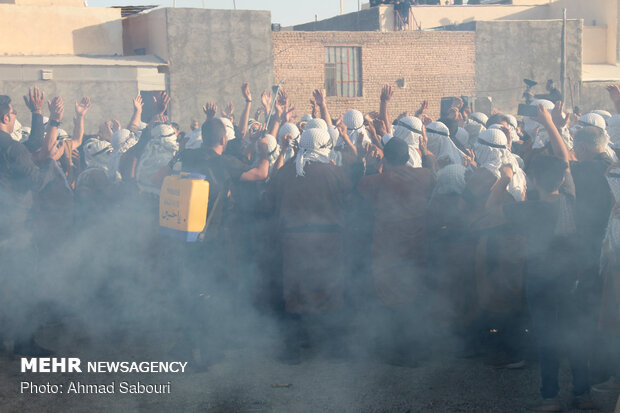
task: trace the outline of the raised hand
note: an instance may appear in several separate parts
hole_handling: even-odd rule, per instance
[[[137,111],[142,111],[144,105],[142,96],[139,94],[132,100],[134,110]]]
[[[276,98],[275,104],[276,114],[277,117],[280,118],[284,115],[288,105],[288,96],[284,90],[280,90]]]
[[[39,88],[35,87],[31,87],[29,90],[28,95],[23,97],[25,103],[29,110],[33,113],[42,114],[42,108],[45,100],[44,98],[44,94]]]
[[[270,109],[272,98],[272,93],[265,90],[264,90],[261,95],[261,102],[267,113],[271,110]]]
[[[563,108],[563,101],[559,101],[555,103],[555,106],[551,113],[552,119],[557,128],[560,129],[564,127],[568,123],[570,119],[569,115],[564,113]]]
[[[77,117],[84,117],[91,105],[90,100],[88,97],[83,97],[80,102],[76,101],[75,104],[75,112]]]
[[[213,102],[207,102],[202,108],[204,113],[205,113],[207,120],[214,119],[217,113],[217,105]]]
[[[464,104],[463,100],[459,97],[454,97],[456,98],[453,98],[452,106],[453,108],[457,108],[460,111]]]
[[[424,100],[421,104],[417,111],[415,112],[414,116],[420,118],[420,116],[424,114],[426,111],[428,107],[428,100]]]
[[[319,89],[315,89],[313,92],[313,96],[314,100],[318,106],[322,106],[325,105],[325,93],[326,93],[324,89],[323,90]]]
[[[291,102],[287,102],[287,104],[284,115],[284,121],[285,123],[290,122],[295,118],[295,107]]]
[[[614,103],[619,102],[620,102],[620,88],[616,85],[610,85],[605,88],[608,92],[611,99]]]
[[[393,94],[392,88],[391,86],[386,84],[387,85],[384,85],[381,91],[380,99],[384,102],[388,102],[391,98]]]
[[[290,146],[293,138],[292,134],[288,133],[286,134],[285,134],[280,143],[281,149],[282,149],[282,153],[286,151]]]
[[[252,97],[249,84],[250,83],[246,82],[242,84],[241,89],[242,94],[246,102],[250,102],[252,101]]]
[[[49,119],[57,122],[61,122],[64,112],[64,103],[61,97],[59,96],[53,98],[52,101],[48,101],[48,106],[50,113]]]
[[[234,115],[233,117],[234,111],[234,106],[232,102],[230,101],[225,107],[223,111],[222,112],[222,116],[227,118],[231,120],[232,123],[234,117]]]
[[[153,98],[155,106],[155,113],[162,114],[165,112],[170,101],[170,98],[166,92],[161,92],[154,96],[153,97]]]
[[[545,126],[549,125],[553,125],[553,120],[551,115],[546,108],[542,105],[538,105],[538,115],[536,119],[539,123]]]
[[[113,133],[120,130],[121,129],[121,125],[119,121],[115,119],[114,119],[110,121],[110,126],[112,133]]]

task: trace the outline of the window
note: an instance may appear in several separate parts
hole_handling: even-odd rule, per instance
[[[325,87],[327,96],[358,97],[362,96],[361,65],[361,47],[341,47],[325,47]]]

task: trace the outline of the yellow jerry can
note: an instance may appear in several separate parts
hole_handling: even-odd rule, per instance
[[[165,235],[181,239],[188,242],[195,242],[205,227],[208,207],[209,189],[209,182],[205,180],[205,176],[193,173],[181,173],[168,176],[164,179],[160,194],[159,215],[160,232]]]

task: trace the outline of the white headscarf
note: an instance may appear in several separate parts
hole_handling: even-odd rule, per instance
[[[202,145],[202,139],[201,128],[197,128],[197,129],[187,133],[185,136],[187,139],[185,146],[186,149],[199,149]]]
[[[514,172],[514,175],[508,187],[508,192],[518,201],[522,201],[527,187],[526,180],[526,176],[515,157],[506,147],[507,143],[506,135],[500,129],[488,129],[482,132],[478,138],[478,142],[474,145],[474,150],[477,162],[479,166],[485,168],[491,172],[497,177],[501,175],[499,171],[500,167],[505,164],[510,164]]]
[[[353,145],[357,145],[357,140],[361,138],[363,143],[371,143],[370,139],[367,134],[365,128],[363,127],[364,121],[363,115],[360,111],[353,109],[349,109],[343,116],[342,122],[346,125],[347,129],[347,133]],[[339,138],[338,146],[343,146],[345,141]]]
[[[458,129],[455,138],[463,147],[470,148],[470,144],[469,140],[470,136],[466,129],[462,128],[463,127],[458,127]]]
[[[130,148],[138,142],[135,136],[130,130],[126,129],[120,129],[115,132],[112,135],[110,142],[115,152],[119,152],[124,153]]]
[[[305,129],[311,129],[316,128],[326,130],[328,129],[327,124],[323,119],[319,118],[315,118],[308,121],[307,122],[305,126]]]
[[[438,161],[448,159],[450,164],[462,164],[465,157],[462,151],[460,151],[451,139],[449,135],[449,130],[447,126],[441,122],[433,122],[427,125],[426,130],[428,141],[428,148],[435,156]]]
[[[235,130],[233,125],[231,121],[226,117],[222,117],[218,119],[220,119],[224,125],[225,126],[226,134],[227,141],[231,141],[235,139],[236,137]]]
[[[85,164],[87,168],[91,168],[96,167],[104,169],[108,172],[108,168],[113,150],[112,146],[109,142],[94,138],[88,140],[84,145]]]
[[[535,149],[540,149],[545,147],[549,141],[549,136],[547,131],[544,126],[539,123],[532,117],[524,117],[523,121],[524,123],[524,130],[534,141],[532,148]],[[568,127],[566,126],[559,130],[561,136],[569,150],[572,150],[573,146],[573,139]],[[555,104],[548,100],[542,99],[531,101],[530,105],[535,106],[542,105],[550,112],[554,109]]]
[[[278,141],[281,145],[285,135],[289,134],[293,137],[286,151],[284,158],[284,162],[286,162],[294,156],[295,151],[299,145],[300,136],[300,132],[298,128],[295,124],[291,123],[286,123],[280,127],[277,135]]]
[[[602,115],[593,112],[580,116],[578,124],[574,127],[574,134],[583,127],[592,126],[596,127],[603,131],[607,138],[608,144],[606,147],[606,153],[614,162],[618,161],[617,156],[611,144],[611,139],[608,133],[607,128],[607,123]],[[611,116],[610,119],[611,122]]]
[[[111,145],[113,149],[108,165],[109,175],[111,178],[119,180],[122,178],[118,172],[121,156],[129,149],[136,144],[138,140],[133,132],[126,129],[121,129],[115,132],[114,132],[111,138]]]
[[[434,190],[434,194],[442,195],[449,194],[462,194],[466,187],[466,182],[465,175],[467,168],[460,164],[452,164],[446,166],[437,172],[437,182]]]
[[[478,112],[470,114],[467,120],[464,125],[464,129],[469,133],[469,147],[473,147],[478,137],[482,131],[486,130],[486,124],[489,118],[484,113]]]
[[[591,112],[600,115],[606,122],[612,117],[611,113],[605,110],[604,110],[598,109],[600,110],[595,110]]]
[[[22,126],[20,122],[16,119],[15,119],[13,132],[10,135],[12,139],[18,142],[21,142],[23,138],[22,133]]]
[[[393,136],[401,139],[406,142],[409,148],[409,159],[407,164],[415,168],[422,167],[422,161],[419,151],[418,153],[420,138],[421,140],[422,134],[423,124],[421,120],[415,117],[410,116],[401,118],[393,127]]]
[[[617,114],[608,119],[607,124],[607,130],[610,140],[610,146],[620,148],[620,114]]]
[[[304,169],[307,161],[325,163],[329,163],[333,144],[330,136],[327,130],[313,128],[311,129],[307,129],[301,134],[299,149],[296,159],[296,168],[297,176],[304,176],[305,174]]]
[[[175,132],[171,125],[166,124],[162,124],[155,127],[151,132],[152,138],[148,143],[138,163],[136,174],[136,179],[138,186],[141,191],[159,195],[161,188],[151,182],[151,179],[160,169],[168,164],[178,150],[178,144]]]
[[[281,149],[277,142],[276,138],[270,134],[266,134],[265,137],[267,141],[268,159],[271,168],[275,162],[280,155]]]

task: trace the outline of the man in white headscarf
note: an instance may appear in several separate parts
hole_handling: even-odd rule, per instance
[[[120,160],[121,156],[138,142],[138,140],[134,133],[127,129],[120,129],[113,133],[110,142],[113,149],[108,166],[109,176],[114,179],[120,179],[122,178],[118,172]]]
[[[604,118],[600,114],[593,112],[582,115],[580,118],[577,125],[575,125],[572,131],[575,135],[582,127],[592,126],[602,130],[604,135],[606,136],[609,141],[611,140],[607,130],[608,126]],[[615,152],[609,144],[604,152],[609,156],[615,163],[618,159]],[[611,122],[611,116],[610,119]]]
[[[469,143],[468,147],[472,147],[475,143],[479,135],[482,131],[486,130],[486,124],[488,120],[488,116],[480,112],[476,112],[469,115],[467,120],[464,125],[464,129],[469,133]]]
[[[138,163],[136,175],[138,187],[142,192],[159,196],[162,183],[152,182],[158,172],[170,162],[178,150],[178,144],[175,132],[172,126],[168,124],[160,124],[153,128],[151,133],[152,137],[140,158]]]
[[[546,147],[549,142],[549,136],[545,127],[538,122],[535,118],[529,117],[524,117],[523,121],[524,123],[524,132],[528,134],[534,141],[533,142],[532,149],[541,149]],[[569,150],[572,149],[573,143],[571,132],[566,125],[558,130],[561,136]],[[530,105],[535,106],[542,105],[547,111],[552,112],[555,107],[554,103],[548,100],[542,99],[531,101]]]
[[[274,213],[279,233],[282,261],[283,287],[285,307],[291,322],[286,339],[287,352],[283,357],[290,361],[299,361],[299,329],[309,327],[296,318],[304,314],[308,321],[312,314],[319,330],[328,331],[326,337],[337,337],[337,331],[331,329],[336,318],[334,313],[343,305],[344,284],[343,257],[343,237],[345,201],[351,190],[351,184],[345,173],[329,160],[333,142],[327,130],[314,128],[304,130],[300,139],[299,149],[295,161],[287,163],[274,174],[264,196],[266,210]],[[329,340],[322,339],[327,346]]]
[[[346,125],[347,129],[347,133],[350,140],[353,145],[357,145],[358,139],[362,139],[362,142],[367,143],[371,143],[371,141],[367,134],[366,130],[364,127],[364,120],[363,115],[359,110],[351,109],[343,115],[342,122]],[[345,144],[341,137],[338,142],[338,146],[344,146]]]
[[[428,139],[428,148],[435,156],[440,168],[450,164],[462,164],[465,158],[465,154],[456,147],[449,135],[449,130],[447,126],[441,122],[433,122],[426,126],[426,132]]]
[[[296,151],[299,146],[299,142],[301,134],[298,128],[295,124],[291,123],[286,123],[278,129],[277,140],[278,138],[278,142],[282,147],[284,136],[291,134],[291,139],[284,155],[284,162],[286,162],[294,157]]]
[[[422,167],[422,158],[419,151],[420,147],[420,140],[423,136],[423,123],[419,118],[408,116],[400,119],[393,125],[392,134],[388,134],[382,138],[383,143],[385,146],[392,137],[401,139],[408,145],[409,151],[409,157],[407,164],[412,167],[417,168]]]
[[[507,148],[507,139],[505,133],[499,129],[488,129],[478,136],[478,142],[474,146],[474,150],[478,166],[486,169],[499,179],[501,166],[505,164],[510,164],[514,170],[514,175],[508,187],[508,192],[513,196],[516,201],[520,201],[524,200],[527,186],[525,174],[519,165],[515,157]]]

